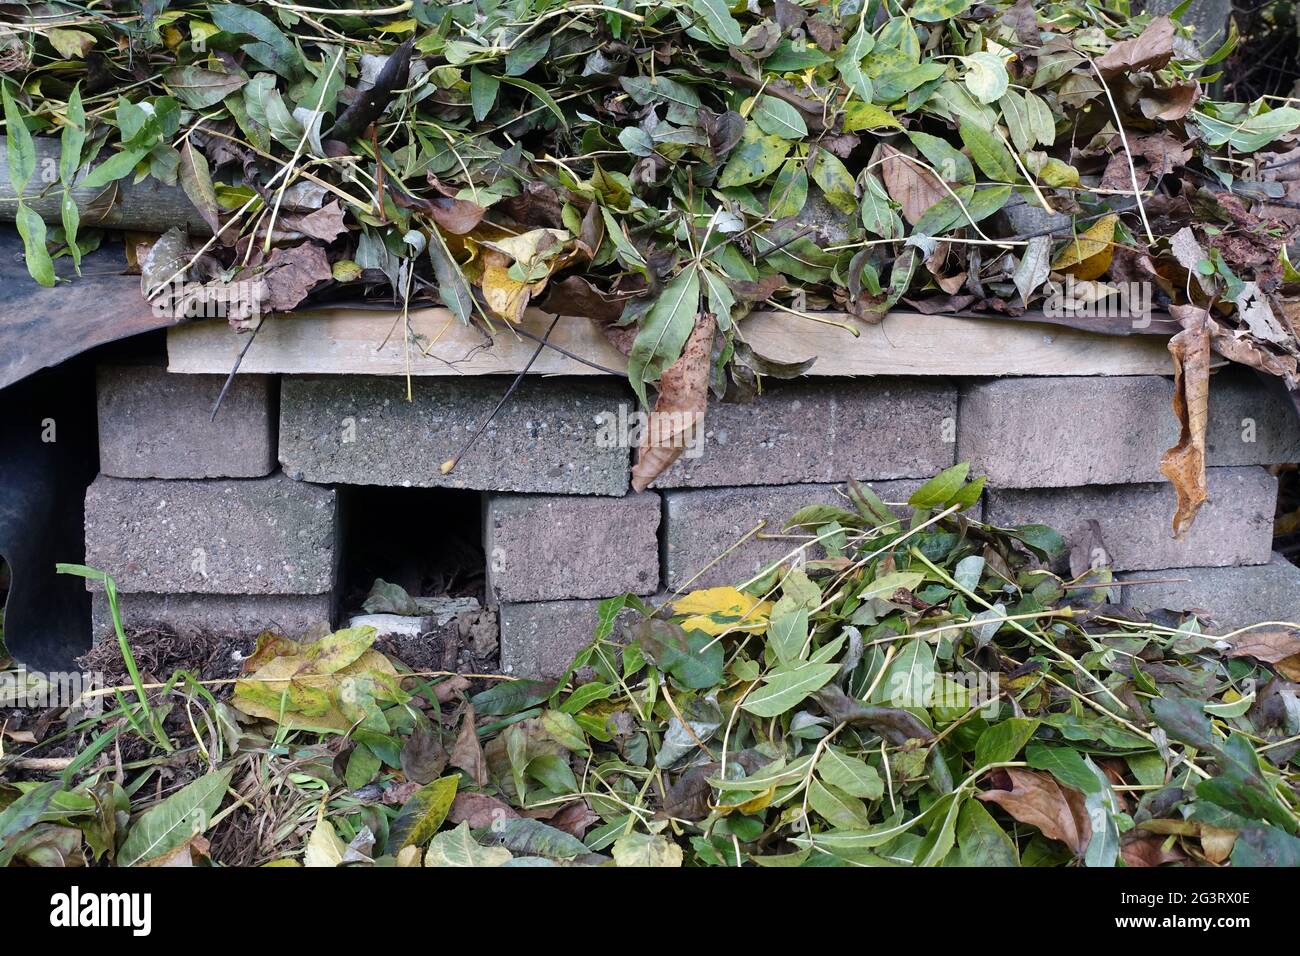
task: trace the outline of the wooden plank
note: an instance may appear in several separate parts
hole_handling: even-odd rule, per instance
[[[1163,336],[1106,336],[1057,325],[896,312],[876,326],[854,321],[839,313],[822,313],[823,318],[854,325],[861,333],[855,337],[843,328],[781,312],[755,312],[740,323],[741,334],[759,354],[778,361],[798,361],[817,356],[811,376],[879,376],[1118,375],[1169,374],[1172,368]],[[406,347],[394,313],[354,310],[291,314],[268,319],[244,358],[240,372],[292,374],[453,375],[513,374],[525,366],[536,348],[536,341],[503,330],[491,338],[454,320],[446,309],[428,308],[410,313],[415,340]],[[227,374],[247,340],[219,320],[178,325],[168,332],[169,366],[172,372]],[[589,319],[565,317],[556,326],[551,342],[607,368],[626,369],[626,360]],[[530,370],[536,374],[603,374],[548,348]],[[543,335],[552,318],[531,312],[522,327],[535,335]]]

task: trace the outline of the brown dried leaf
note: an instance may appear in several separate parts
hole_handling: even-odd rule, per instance
[[[308,237],[328,242],[347,231],[342,210],[336,199],[321,208],[305,215],[287,216],[282,221],[283,228],[301,233]]]
[[[545,311],[567,316],[584,316],[602,323],[614,323],[622,316],[625,299],[607,295],[586,279],[575,275],[550,284],[546,295],[540,304]]]
[[[1084,854],[1091,837],[1091,828],[1083,794],[1069,787],[1063,787],[1048,773],[1012,768],[1008,768],[995,776],[1002,788],[976,794],[981,801],[996,803],[1017,820],[1036,827],[1048,838],[1064,843],[1078,855]]]
[[[600,817],[588,805],[585,800],[579,800],[573,803],[566,804],[547,821],[550,825],[580,839],[584,837],[587,830],[594,824],[600,821]]]
[[[472,705],[467,705],[459,734],[451,752],[449,764],[465,771],[476,785],[482,787],[487,785],[489,778],[488,770],[475,725],[475,713]]]
[[[1194,81],[1180,82],[1166,88],[1154,88],[1143,92],[1139,99],[1139,106],[1145,118],[1167,121],[1181,120],[1191,109],[1200,96],[1200,84]]]
[[[785,286],[788,281],[784,275],[778,273],[753,280],[726,278],[726,283],[738,300],[750,303],[755,303],[764,301]]]
[[[933,206],[947,197],[948,193],[939,179],[927,169],[917,164],[898,150],[883,143],[880,148],[881,163],[880,168],[881,177],[891,199],[900,204],[905,219],[910,223],[915,224]]]
[[[1200,838],[1203,852],[1207,860],[1215,864],[1220,864],[1226,861],[1232,852],[1237,836],[1236,830],[1215,827],[1204,824],[1200,825]]]
[[[1152,834],[1138,834],[1126,837],[1121,847],[1121,856],[1128,867],[1155,867],[1170,863],[1182,862],[1187,858],[1175,845],[1166,850],[1163,845],[1168,837]]]
[[[482,829],[491,827],[495,822],[519,818],[519,813],[502,800],[485,793],[471,792],[458,792],[447,815],[447,823],[453,827],[467,821],[472,829]]]
[[[1245,632],[1232,639],[1232,646],[1226,655],[1230,657],[1239,657],[1248,656],[1267,663],[1275,663],[1296,655],[1300,655],[1300,637],[1293,632],[1285,630]]]
[[[708,312],[700,314],[680,357],[662,373],[655,405],[642,438],[637,462],[632,471],[632,488],[638,493],[644,490],[679,458],[688,445],[701,439],[704,416],[707,404],[712,345],[716,327],[715,318]]]
[[[1174,23],[1167,17],[1161,16],[1152,21],[1138,38],[1119,42],[1111,47],[1104,55],[1095,61],[1103,76],[1109,77],[1122,73],[1163,68],[1173,56]]]
[[[317,283],[331,279],[332,275],[329,262],[324,249],[315,243],[307,242],[291,248],[278,248],[273,251],[262,276],[267,292],[266,302],[273,311],[287,311],[297,306]]]
[[[1167,344],[1175,364],[1175,386],[1172,409],[1180,424],[1179,442],[1163,454],[1160,470],[1173,484],[1178,499],[1172,527],[1175,537],[1182,538],[1190,528],[1200,507],[1207,500],[1205,461],[1205,442],[1208,419],[1208,398],[1211,355],[1210,336],[1204,313],[1197,315],[1194,309],[1186,318],[1178,316],[1184,328]]]

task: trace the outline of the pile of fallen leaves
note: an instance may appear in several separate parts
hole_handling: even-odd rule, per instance
[[[65,714],[69,729],[49,739],[78,741],[60,776],[23,772],[47,745],[14,748],[0,763],[0,863],[59,864],[496,865],[1031,866],[1300,865],[1300,631],[1272,623],[1211,637],[1196,618],[1143,617],[1109,604],[1110,570],[1090,567],[1077,576],[1053,573],[1066,559],[1062,537],[1042,525],[995,529],[963,515],[982,489],[961,464],[918,488],[906,506],[884,503],[865,487],[850,486],[842,506],[811,505],[790,518],[791,553],[749,582],[679,595],[657,610],[628,595],[602,603],[596,633],[559,681],[488,678],[442,672],[414,674],[374,650],[372,628],[345,629],[306,643],[264,635],[231,693],[179,673],[163,687],[125,686],[97,720]]]
[[[1267,96],[1250,103],[1215,102],[1205,93],[1237,39],[1208,50],[1171,18],[1129,14],[1128,4],[845,0],[832,4],[802,0],[614,0],[577,4],[545,0],[416,0],[369,11],[355,4],[103,3],[29,5],[20,16],[0,11],[9,171],[31,274],[54,284],[51,256],[79,257],[99,241],[95,224],[144,178],[181,187],[194,206],[193,235],[179,229],[132,244],[148,296],[182,312],[218,307],[239,327],[256,326],[260,312],[328,301],[442,302],[464,323],[517,323],[529,304],[598,321],[628,357],[628,376],[644,403],[657,382],[661,410],[702,414],[710,391],[752,393],[762,375],[794,376],[808,369],[770,361],[746,344],[744,317],[757,304],[788,314],[792,336],[827,307],[871,323],[901,301],[921,310],[1021,314],[1064,292],[1075,315],[1108,300],[1121,284],[1147,283],[1188,329],[1192,356],[1218,352],[1298,383],[1295,283],[1284,249],[1300,219],[1299,110]],[[1191,392],[1189,439],[1169,470],[1188,475],[1180,523],[1195,511],[1200,392]],[[647,447],[637,486],[648,484],[675,452]],[[1065,319],[1105,331],[1133,331],[1125,320]]]

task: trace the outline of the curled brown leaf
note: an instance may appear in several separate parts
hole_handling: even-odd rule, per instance
[[[1178,442],[1164,453],[1159,469],[1173,483],[1178,502],[1172,524],[1175,537],[1182,538],[1190,528],[1200,507],[1207,500],[1205,461],[1205,443],[1208,420],[1208,398],[1211,353],[1210,334],[1204,310],[1186,309],[1178,317],[1184,329],[1171,339],[1168,346],[1175,364],[1175,381],[1173,411],[1179,422],[1180,432]]]
[[[637,492],[643,491],[681,456],[687,446],[702,439],[704,416],[707,404],[712,345],[716,329],[716,323],[712,313],[700,313],[680,357],[662,373],[654,409],[651,413],[641,441],[637,462],[632,471],[632,487]]]

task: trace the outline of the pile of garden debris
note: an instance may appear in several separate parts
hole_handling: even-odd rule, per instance
[[[1017,866],[1300,865],[1300,636],[1270,624],[1210,637],[1196,619],[1143,619],[1107,603],[1113,581],[1105,567],[1066,580],[1048,570],[1065,550],[1060,535],[1041,525],[995,530],[964,515],[983,489],[962,464],[924,484],[901,512],[855,485],[841,507],[813,504],[791,518],[792,553],[751,582],[678,595],[658,610],[629,595],[603,602],[594,638],[557,682],[413,670],[375,650],[373,628],[354,626],[306,643],[264,634],[234,682],[179,672],[163,683],[143,676],[125,634],[118,644],[129,680],[102,700],[103,715],[61,709],[0,735],[0,865],[370,865]]]
[[[1206,92],[1238,37],[1206,49],[1172,18],[1129,15],[1128,5],[913,0],[905,10],[880,1],[609,0],[575,5],[544,0],[420,0],[377,9],[267,3],[40,4],[0,10],[12,41],[3,60],[9,175],[32,276],[52,285],[52,255],[80,259],[145,178],[180,188],[192,201],[189,232],[163,220],[128,244],[149,297],[180,313],[217,301],[237,327],[254,328],[262,312],[326,301],[443,302],[461,321],[493,328],[518,321],[529,304],[598,321],[628,357],[628,377],[644,402],[656,382],[658,410],[703,412],[710,391],[752,393],[762,375],[795,376],[807,368],[769,362],[746,344],[744,317],[757,303],[789,314],[791,333],[829,307],[870,323],[901,302],[925,311],[972,310],[1014,317],[1053,301],[1074,325],[1131,333],[1131,320],[1083,319],[1118,290],[1141,282],[1184,328],[1175,345],[1185,436],[1165,465],[1181,491],[1177,528],[1185,527],[1203,496],[1203,432],[1210,349],[1298,384],[1300,281],[1285,252],[1300,219],[1300,110],[1267,95],[1251,103],[1215,102]],[[642,488],[674,458],[671,447],[645,447],[636,478]]]

